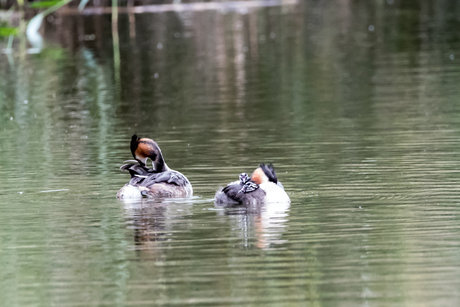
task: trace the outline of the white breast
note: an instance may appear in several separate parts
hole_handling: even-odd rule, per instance
[[[271,202],[282,203],[289,203],[290,199],[286,192],[285,192],[283,188],[272,182],[266,182],[268,183],[263,183],[259,185],[260,188],[265,191],[266,195],[265,196],[265,202],[267,203]]]
[[[124,199],[142,199],[142,195],[138,187],[133,186],[129,184],[127,184],[121,188],[118,192],[117,194],[117,198]]]

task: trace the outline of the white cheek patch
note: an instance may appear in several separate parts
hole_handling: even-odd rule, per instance
[[[262,183],[268,183],[269,182],[269,178],[264,174],[262,177]]]
[[[136,154],[136,159],[137,159],[143,163],[145,164],[143,165],[146,165],[147,159],[147,157],[140,157],[137,155]]]

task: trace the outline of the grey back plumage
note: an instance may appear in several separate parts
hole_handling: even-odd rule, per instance
[[[182,174],[176,171],[172,170],[161,172],[157,172],[145,166],[138,164],[132,163],[128,163],[130,164],[125,164],[120,167],[121,170],[127,171],[130,173],[131,177],[129,184],[136,186],[140,186],[144,187],[149,188],[154,184],[159,183],[164,183],[173,184],[178,186],[182,186],[190,184],[187,178]]]
[[[246,192],[242,192],[245,186],[245,185],[240,182],[235,182],[237,183],[232,183],[223,188],[221,191],[217,193],[215,199],[217,203],[229,203],[250,204],[254,204],[262,202],[265,196],[265,192],[261,189],[257,189]]]

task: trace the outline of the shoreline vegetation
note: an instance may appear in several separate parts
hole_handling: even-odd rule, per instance
[[[118,14],[128,14],[130,22],[134,22],[134,15],[148,13],[205,11],[236,12],[246,14],[249,10],[262,7],[285,6],[299,5],[299,0],[234,0],[222,2],[203,2],[203,0],[159,0],[141,1],[129,0],[125,1],[109,0],[66,0],[32,1],[23,0],[11,1],[0,1],[0,41],[7,39],[7,47],[0,50],[5,54],[13,54],[13,41],[17,36],[22,41],[26,38],[31,48],[27,48],[27,53],[40,53],[44,46],[42,35],[40,29],[45,18],[51,21],[59,17],[53,15],[63,16],[72,15],[90,16],[95,15],[111,15],[112,33],[114,49],[118,48]],[[25,42],[21,42],[22,49],[24,49]],[[113,54],[119,53],[115,49]]]

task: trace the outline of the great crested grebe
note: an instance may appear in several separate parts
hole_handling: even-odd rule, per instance
[[[239,178],[240,180],[231,183],[221,190],[216,193],[215,198],[216,203],[237,204],[254,204],[274,202],[281,202],[283,203],[290,202],[290,198],[285,191],[282,185],[277,179],[276,173],[271,163],[268,165],[262,163],[253,173],[250,178],[246,173],[240,174]]]
[[[130,162],[121,166],[120,169],[129,172],[131,176],[130,181],[121,188],[117,194],[117,198],[125,199],[140,198],[144,197],[153,198],[176,197],[187,197],[192,196],[193,190],[189,180],[180,172],[170,169],[165,162],[160,149],[157,143],[151,139],[147,138],[139,138],[135,133],[132,137],[130,145],[132,154],[135,160],[129,160],[124,162]],[[148,168],[146,165],[148,157],[152,160],[153,169]]]

